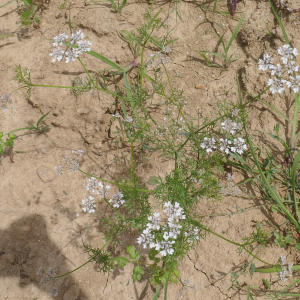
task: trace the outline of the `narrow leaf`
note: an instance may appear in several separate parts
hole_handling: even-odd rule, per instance
[[[240,28],[244,19],[245,15],[244,13],[244,15],[241,19],[234,31],[228,44],[226,49],[226,53],[228,51],[232,43]]]

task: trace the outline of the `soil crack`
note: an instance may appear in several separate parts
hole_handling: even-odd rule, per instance
[[[203,271],[198,269],[195,264],[195,262],[191,259],[189,255],[186,256],[190,259],[189,260],[194,264],[194,269],[198,271],[199,272],[200,272],[205,275],[207,279],[211,286],[212,286],[218,289],[221,294],[227,297],[226,299],[231,299],[231,297],[224,293],[223,292],[220,288],[219,286],[215,285],[215,283],[211,282],[210,278],[209,277],[206,272]]]

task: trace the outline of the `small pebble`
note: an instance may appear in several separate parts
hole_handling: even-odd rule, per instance
[[[198,89],[203,89],[204,87],[204,85],[203,84],[202,84],[195,85],[195,88]]]

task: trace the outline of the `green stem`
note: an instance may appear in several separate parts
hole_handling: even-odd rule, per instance
[[[271,268],[256,268],[255,272],[262,273],[278,273],[282,269],[281,265],[276,265]],[[296,271],[300,270],[300,265],[296,265],[292,267],[293,272],[294,271]],[[300,279],[299,280],[300,282]]]
[[[245,131],[246,135],[251,152],[256,165],[260,173],[266,188],[273,198],[274,200],[284,213],[295,226],[299,232],[300,230],[300,225],[297,221],[292,215],[286,208],[284,204],[283,204],[278,196],[270,185],[261,168],[257,158],[254,152],[253,146],[251,141],[246,130]]]
[[[299,97],[300,93],[297,93],[295,96],[295,109],[293,121],[292,127],[291,138],[291,150],[295,149],[295,140],[297,125],[298,119],[299,101]]]
[[[86,172],[80,169],[77,170],[81,172],[82,172],[82,173],[91,177],[93,177],[101,181],[109,183],[114,185],[120,188],[122,188],[125,186],[115,183],[117,182],[110,181],[96,176]],[[150,193],[154,193],[154,191],[141,189],[134,189],[141,192]]]
[[[300,278],[296,280],[289,285],[285,288],[284,288],[283,292],[287,291],[294,285],[299,282],[300,282]]]
[[[244,244],[240,244],[236,242],[232,241],[217,233],[209,229],[204,226],[199,222],[195,220],[193,220],[192,223],[193,223],[200,228],[201,228],[210,233],[217,236],[222,239],[230,243],[240,247],[244,249],[247,253],[261,262],[268,265],[272,265],[273,267],[273,264],[271,264],[262,260],[255,255],[244,246]]]
[[[96,255],[94,255],[94,256],[90,258],[90,259],[80,266],[73,270],[69,272],[59,276],[56,276],[55,279],[63,277],[68,275],[83,267],[85,265],[93,260]],[[104,249],[107,245],[112,239],[114,237],[111,237],[104,245],[100,250]]]

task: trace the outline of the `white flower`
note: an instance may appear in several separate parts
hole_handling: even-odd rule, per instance
[[[72,160],[72,156],[64,156],[64,157],[63,161],[67,164],[69,164]]]
[[[125,202],[125,200],[123,198],[123,194],[120,192],[116,193],[118,194],[113,195],[111,199],[108,201],[113,204],[113,207],[119,208],[121,203],[122,206]]]
[[[290,81],[286,81],[286,84],[288,87],[293,89],[294,93],[297,93],[299,91],[300,85],[300,76],[296,76],[296,78],[295,78],[291,76],[290,77]]]
[[[60,50],[60,47],[58,47],[54,49],[52,53],[48,54],[51,56],[53,56],[52,61],[53,62],[55,62],[57,59],[57,61],[61,61],[62,60],[64,51]]]
[[[79,166],[78,158],[73,159],[75,160],[70,161],[69,165],[69,169],[74,172],[75,171],[77,171],[78,170],[80,165]]]
[[[38,270],[37,275],[42,275],[43,273],[43,269],[41,266]]]
[[[94,197],[90,196],[87,198],[82,200],[82,203],[84,207],[83,206],[83,210],[84,212],[93,213],[95,212],[95,209],[96,205],[94,203]]]
[[[280,277],[282,281],[286,281],[287,280],[286,275],[287,277],[288,273],[286,266],[282,266],[282,271],[278,274],[280,274]]]
[[[123,117],[118,113],[114,114],[111,115],[114,117],[119,118]]]
[[[68,51],[65,53],[66,57],[66,63],[68,63],[72,60],[73,61],[77,60],[76,59],[79,55],[80,53],[75,49],[73,47],[71,51]]]
[[[216,142],[214,138],[209,138],[205,137],[203,143],[201,143],[201,146],[204,150],[205,148],[207,153],[214,151],[212,150],[217,148],[216,147],[215,145],[214,147],[215,142]]]
[[[291,277],[293,273],[292,269],[293,265],[293,263],[289,263],[288,266],[288,270],[290,274]]]
[[[77,42],[78,48],[79,46],[78,50],[81,52],[84,52],[91,51],[91,48],[89,46],[93,45],[92,44],[90,41],[86,40],[83,41],[81,40]]]
[[[13,103],[11,99],[9,94],[4,94],[0,99],[0,107],[5,111],[7,109],[7,105],[8,103],[12,105]]]
[[[71,38],[71,43],[74,44],[74,42],[78,41],[84,38],[84,34],[80,31],[82,30],[78,30],[76,33],[72,33]]]
[[[231,116],[233,117],[237,117],[239,115],[240,109],[236,108],[232,110]]]
[[[223,151],[227,154],[228,154],[230,150],[230,146],[232,143],[230,140],[221,138],[219,141],[219,146],[221,151]]]
[[[86,187],[87,192],[89,190],[93,191],[91,192],[93,193],[97,192],[97,194],[100,194],[99,186],[102,190],[103,188],[103,184],[97,179],[93,177],[89,179],[89,182]]]
[[[133,118],[129,116],[128,116],[124,119],[122,120],[125,122],[132,123],[133,122]]]
[[[188,237],[188,242],[194,242],[194,241],[199,239],[199,229],[197,228],[189,228],[189,229],[186,233],[185,231],[185,236]]]
[[[73,153],[77,155],[82,156],[84,152],[81,148],[80,150],[72,150],[72,154]]]
[[[282,60],[284,58],[290,58],[292,56],[297,56],[298,54],[298,52],[296,48],[292,48],[290,45],[286,44],[284,45],[278,49],[278,54],[282,56]]]
[[[282,93],[284,90],[283,83],[287,82],[286,81],[282,79],[275,78],[274,80],[270,78],[267,83],[270,87],[271,85],[270,90],[271,90],[273,94],[277,92],[280,93]]]
[[[51,296],[56,297],[58,296],[58,293],[56,288],[54,287],[52,287],[49,293]]]
[[[247,145],[245,144],[245,140],[239,137],[236,139],[234,139],[234,147],[231,147],[231,151],[234,152],[239,152],[237,153],[241,154],[245,151],[243,150],[247,150]]]
[[[225,121],[221,123],[222,129],[226,131],[232,133],[230,134],[234,134],[236,129],[237,129],[237,123],[233,122],[231,119],[226,119]]]
[[[54,37],[54,41],[55,41],[53,44],[53,46],[62,46],[63,44],[63,42],[67,41],[68,37],[65,33],[61,33],[63,34],[59,34],[58,36]]]
[[[267,54],[264,54],[264,55],[263,59],[259,59],[258,63],[259,65],[259,70],[261,70],[266,71],[267,69],[272,67],[273,65],[273,63],[274,59]]]
[[[229,182],[233,181],[234,177],[234,175],[229,173],[228,173],[226,177],[226,180]]]
[[[299,66],[295,66],[295,61],[286,61],[284,64],[284,65],[287,70],[288,74],[290,74],[294,72],[294,71],[297,72],[298,72]]]
[[[149,229],[159,230],[160,229],[160,225],[159,225],[161,220],[160,213],[154,213],[153,216],[149,216],[148,219],[151,223],[148,223],[147,226]]]
[[[238,187],[234,187],[233,191],[232,189],[232,193],[234,196],[238,196],[236,195],[240,194],[240,189]]]
[[[271,75],[275,75],[275,76],[279,77],[281,76],[283,72],[282,67],[280,64],[275,65],[277,66],[272,66],[270,67],[271,71]]]
[[[62,165],[58,165],[60,166],[55,166],[55,171],[56,169],[55,173],[58,175],[61,175],[62,173]]]
[[[160,64],[162,63],[165,64],[169,62],[169,58],[168,56],[161,53],[162,52],[157,52],[155,55],[151,54],[150,53],[148,60],[147,58],[147,62],[146,66],[149,67],[151,66],[156,67]]]
[[[282,266],[286,264],[287,263],[286,256],[280,256],[281,262],[281,264]]]
[[[172,51],[170,47],[167,47],[163,46],[162,51],[164,54],[168,54],[169,55]]]

